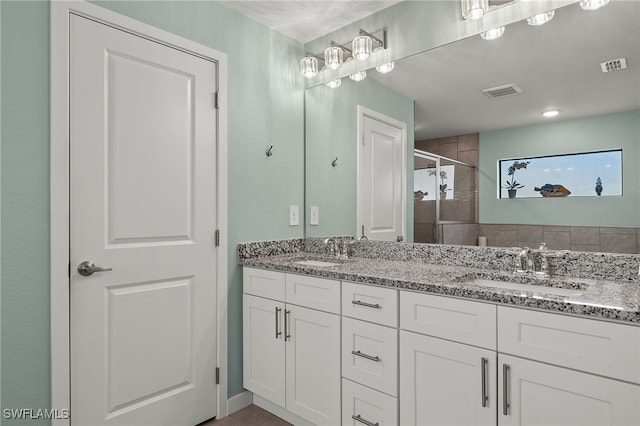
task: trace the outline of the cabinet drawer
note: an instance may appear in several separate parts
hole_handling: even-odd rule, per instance
[[[343,378],[342,383],[342,426],[360,426],[367,425],[363,421],[369,422],[371,424],[382,426],[394,426],[398,424],[398,406],[397,399],[350,381]],[[359,420],[354,419],[356,416]]]
[[[411,292],[401,291],[400,296],[400,328],[407,330],[494,350],[496,349],[496,309],[495,305]]]
[[[499,352],[520,356],[635,383],[640,383],[640,327],[547,313],[514,308],[498,307]]]
[[[398,346],[397,329],[390,328],[366,322],[343,317],[342,328],[342,376],[390,395],[397,396]]]
[[[243,292],[249,294],[268,298],[281,301],[285,301],[285,274],[281,272],[245,267],[243,269]]]
[[[306,307],[336,314],[340,314],[340,281],[295,274],[286,274],[286,302],[292,304]]]
[[[347,282],[342,282],[342,315],[354,318],[372,322],[392,327],[397,327],[398,321],[398,290],[394,289],[377,287]]]

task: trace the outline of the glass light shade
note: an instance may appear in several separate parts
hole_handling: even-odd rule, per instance
[[[338,69],[342,65],[343,61],[343,51],[340,47],[332,46],[325,49],[324,53],[325,63],[327,68],[334,70]]]
[[[357,82],[360,81],[364,80],[366,77],[366,71],[361,71],[349,75],[349,78],[352,80]]]
[[[548,22],[554,17],[555,11],[551,11],[544,13],[527,18],[527,23],[530,25],[537,26],[542,25]]]
[[[392,71],[393,70],[395,65],[394,62],[390,62],[376,66],[376,70],[379,72],[384,74]]]
[[[580,3],[581,8],[585,10],[596,10],[608,4],[610,0],[581,0]]]
[[[462,11],[462,15],[464,19],[470,19],[472,20],[481,18],[489,9],[489,0],[461,0]]]
[[[499,38],[503,35],[505,30],[505,26],[500,26],[502,27],[495,28],[481,33],[480,35],[482,39],[490,41],[490,40],[494,40]]]
[[[360,60],[365,60],[371,55],[372,49],[372,39],[368,36],[358,36],[353,39],[352,44],[352,54],[355,59]]]
[[[327,86],[331,88],[336,88],[340,86],[341,84],[341,79],[339,78],[340,79],[333,80],[326,83]]]
[[[312,78],[317,74],[318,70],[318,60],[314,57],[308,56],[301,59],[300,64],[300,71],[303,76],[308,79]]]

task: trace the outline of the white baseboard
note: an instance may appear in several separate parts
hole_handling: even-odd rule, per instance
[[[253,402],[253,393],[249,391],[245,391],[241,393],[232,397],[227,400],[227,414],[230,415],[252,404]]]
[[[285,409],[263,398],[258,395],[253,395],[253,403],[258,406],[275,415],[296,426],[314,426],[313,424],[305,420]]]

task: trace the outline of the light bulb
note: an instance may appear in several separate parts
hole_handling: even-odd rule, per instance
[[[529,25],[538,26],[542,25],[548,22],[554,17],[555,11],[551,11],[544,13],[540,14],[527,18],[527,22]]]
[[[318,60],[314,57],[308,56],[301,59],[300,64],[300,69],[301,73],[304,77],[308,79],[313,78],[317,74],[318,70]]]
[[[336,88],[340,86],[341,84],[341,80],[339,77],[338,79],[327,82],[326,85],[331,88]]]
[[[495,28],[481,33],[480,35],[482,39],[490,41],[490,40],[494,40],[499,38],[503,35],[505,30],[505,26],[500,26],[502,27]]]
[[[583,10],[596,10],[608,4],[610,0],[581,0],[580,5]]]
[[[390,62],[376,66],[376,70],[379,72],[384,74],[392,71],[393,70],[395,65],[394,62]]]
[[[353,39],[352,44],[352,54],[355,59],[360,60],[366,60],[370,55],[372,51],[372,39],[368,36],[358,36]]]
[[[343,61],[343,51],[340,47],[332,46],[325,49],[324,53],[325,63],[327,68],[334,70],[338,69],[342,65]]]
[[[557,110],[550,110],[548,111],[544,111],[542,115],[547,118],[555,117],[555,116],[559,115],[559,111]]]
[[[349,78],[352,80],[357,82],[360,81],[364,80],[366,77],[366,71],[361,71],[349,75]]]
[[[489,9],[489,0],[461,0],[462,10],[462,15],[464,19],[469,19],[473,20],[481,18]]]

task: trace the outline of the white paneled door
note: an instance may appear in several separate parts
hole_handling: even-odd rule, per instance
[[[213,95],[216,91],[216,63],[80,16],[70,16],[70,207],[71,403],[72,425],[193,425],[216,415],[216,250],[215,243],[216,213],[216,114]],[[100,271],[87,266],[81,274],[83,261],[110,270]]]
[[[359,145],[358,208],[358,235],[365,234],[369,239],[389,241],[403,241],[406,237],[405,201],[406,179],[406,124],[396,121],[373,112],[363,112],[359,107],[360,135]]]

